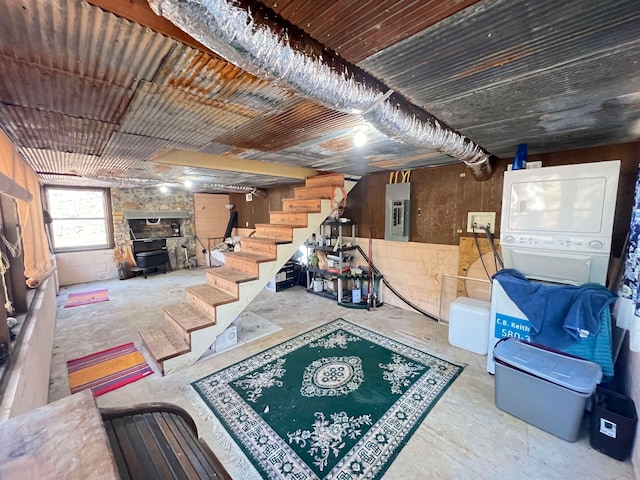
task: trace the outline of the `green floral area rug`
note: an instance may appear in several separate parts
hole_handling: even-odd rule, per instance
[[[338,319],[287,341],[195,382],[192,385],[264,478],[301,480],[312,479],[379,479],[437,401],[462,371],[461,367],[344,320]]]

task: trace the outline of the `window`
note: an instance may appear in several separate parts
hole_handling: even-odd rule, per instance
[[[47,187],[46,194],[49,211],[52,221],[50,225],[51,237],[55,252],[78,250],[108,248],[112,247],[111,216],[108,190],[95,188],[90,189]]]

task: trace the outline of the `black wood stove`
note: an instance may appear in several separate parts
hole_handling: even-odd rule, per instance
[[[136,261],[137,271],[142,271],[145,275],[145,279],[147,272],[153,269],[158,269],[162,268],[166,274],[167,265],[169,265],[169,259],[166,244],[166,239],[142,239],[138,240],[133,240],[133,253]]]

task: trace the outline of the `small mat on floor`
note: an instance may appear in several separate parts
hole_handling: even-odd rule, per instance
[[[152,374],[153,370],[149,366],[142,355],[135,347],[133,343],[129,343],[66,362],[71,393],[75,393],[81,390],[90,388],[96,397]]]
[[[462,371],[461,367],[339,318],[192,383],[194,388],[264,479],[346,479],[371,480],[380,478],[435,404]]]
[[[108,289],[101,289],[97,290],[75,293],[70,293],[64,306],[64,308],[68,308],[96,303],[107,301],[109,301],[109,294]]]

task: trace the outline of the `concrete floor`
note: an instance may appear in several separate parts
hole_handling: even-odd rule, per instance
[[[447,328],[422,316],[393,307],[385,306],[371,312],[343,308],[331,301],[306,293],[301,286],[278,293],[264,291],[249,305],[248,310],[282,327],[281,331],[200,362],[182,371],[163,377],[157,373],[97,398],[99,407],[122,406],[151,401],[176,403],[189,411],[196,421],[199,433],[226,466],[233,478],[260,478],[212,418],[193,393],[191,382],[319,325],[340,317],[465,367],[464,371],[438,402],[405,446],[384,477],[388,479],[462,478],[499,479],[632,479],[633,471],[630,462],[618,462],[590,448],[586,416],[578,442],[572,444],[559,439],[497,409],[494,404],[494,378],[485,371],[486,357],[453,347],[448,343]],[[162,319],[162,306],[185,299],[184,286],[205,282],[204,269],[198,269],[124,280],[115,280],[63,287],[58,298],[58,313],[50,382],[49,402],[69,395],[66,367],[67,360],[132,341],[144,352],[137,329]],[[111,301],[66,309],[62,308],[68,293],[108,287]]]

